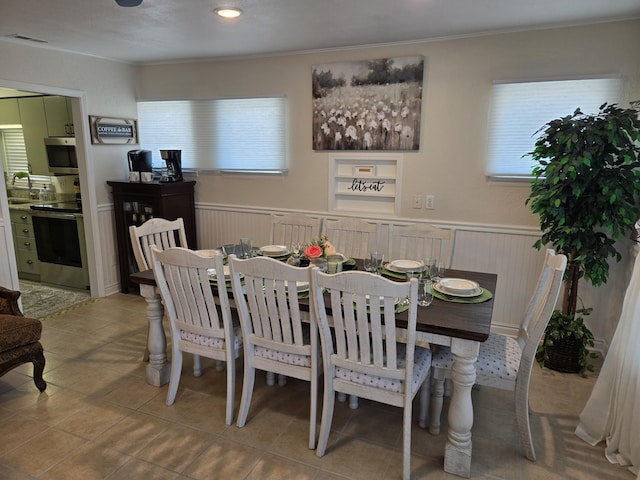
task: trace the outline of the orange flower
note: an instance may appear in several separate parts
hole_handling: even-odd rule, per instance
[[[323,255],[323,249],[320,245],[316,245],[315,244],[308,246],[304,251],[305,255],[310,259],[314,259],[318,258]]]

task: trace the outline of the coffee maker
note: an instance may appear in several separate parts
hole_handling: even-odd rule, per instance
[[[131,150],[128,152],[128,156],[130,175],[130,181],[135,182],[150,183],[152,180],[152,152],[149,150]]]
[[[162,177],[161,182],[177,182],[183,180],[182,174],[181,163],[181,150],[160,150],[162,160],[165,160],[167,166],[167,170],[166,175]]]

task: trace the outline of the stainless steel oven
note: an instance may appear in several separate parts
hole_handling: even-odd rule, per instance
[[[36,248],[40,265],[40,282],[80,289],[89,289],[89,284],[83,216],[80,207],[72,203],[68,204],[55,203],[51,204],[33,205],[31,209]]]

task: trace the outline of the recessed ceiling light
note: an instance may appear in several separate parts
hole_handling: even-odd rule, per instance
[[[242,13],[242,12],[243,11],[238,8],[232,7],[221,7],[214,10],[216,14],[222,17],[227,18],[235,18],[239,17]]]

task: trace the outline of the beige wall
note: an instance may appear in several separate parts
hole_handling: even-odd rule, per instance
[[[640,41],[640,21],[618,23],[381,47],[292,55],[277,57],[144,66],[139,68],[138,99],[172,99],[272,95],[288,95],[290,110],[290,174],[284,178],[274,179],[204,175],[199,175],[198,201],[205,202],[327,211],[329,153],[311,151],[311,67],[315,64],[411,55],[424,55],[425,61],[421,147],[419,152],[405,154],[401,216],[441,221],[533,226],[538,224],[524,203],[529,191],[528,183],[491,182],[484,175],[488,110],[492,83],[497,80],[517,80],[603,74],[622,74],[628,81],[625,100],[640,97],[640,57],[636,51]],[[433,194],[436,198],[436,210],[412,210],[410,201],[415,193]]]

